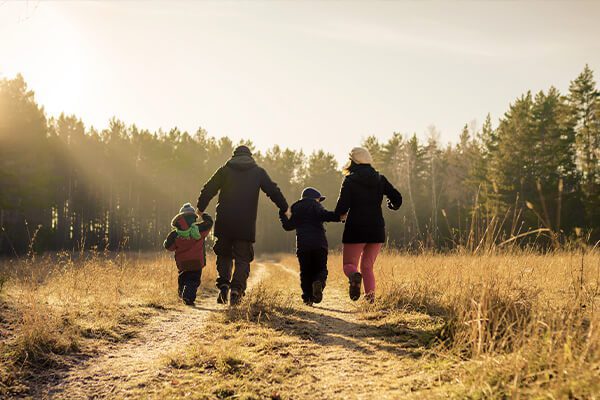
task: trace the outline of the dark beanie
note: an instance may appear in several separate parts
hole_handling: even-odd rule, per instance
[[[246,146],[245,145],[241,145],[236,148],[233,153],[234,156],[238,156],[243,155],[252,156],[251,150]]]
[[[315,199],[319,201],[323,201],[327,198],[321,194],[318,190],[312,187],[308,187],[303,190],[301,196],[304,200],[306,198]]]

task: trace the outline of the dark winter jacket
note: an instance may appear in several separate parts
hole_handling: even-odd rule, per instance
[[[276,183],[272,181],[265,170],[257,165],[253,158],[248,155],[234,155],[225,165],[218,169],[203,188],[199,197],[197,206],[200,211],[205,210],[212,198],[219,193],[216,211],[215,236],[236,240],[255,241],[256,221],[259,193],[260,189],[275,203],[280,210],[287,210],[288,204]]]
[[[213,224],[212,218],[207,214],[202,215],[203,223],[196,222],[198,216],[194,213],[181,213],[173,218],[172,225],[176,230],[171,231],[164,242],[164,246],[167,250],[175,252],[175,260],[179,271],[200,271],[206,264],[205,239],[209,232]]]
[[[323,222],[338,222],[340,217],[331,211],[327,211],[320,203],[313,199],[301,199],[291,206],[292,217],[288,219],[284,212],[280,210],[280,218],[283,228],[288,231],[296,229],[296,242],[297,252],[319,249],[322,248],[327,249],[328,245]]]
[[[402,196],[389,182],[385,177],[377,172],[374,168],[367,164],[360,164],[352,167],[350,174],[346,176],[343,182],[335,210],[336,215],[348,213],[343,234],[343,243],[385,243],[385,224],[381,207],[384,194],[388,199],[388,208],[396,210],[402,205]]]

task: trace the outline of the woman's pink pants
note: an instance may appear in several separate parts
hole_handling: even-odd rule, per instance
[[[375,293],[375,287],[374,264],[378,254],[382,247],[382,243],[351,243],[343,245],[343,269],[346,276],[350,277],[353,273],[358,272],[359,265],[363,280],[365,294]]]

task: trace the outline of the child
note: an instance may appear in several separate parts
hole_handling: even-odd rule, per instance
[[[300,264],[300,275],[302,294],[302,298],[305,304],[321,303],[328,273],[327,268],[328,245],[323,222],[339,222],[339,217],[333,212],[325,210],[321,203],[326,198],[317,190],[308,186],[302,193],[302,198],[291,206],[291,216],[289,220],[285,213],[280,212],[280,219],[285,230],[290,231],[296,229],[297,256]]]
[[[197,290],[200,284],[202,268],[206,265],[205,239],[213,224],[212,218],[208,214],[202,213],[202,223],[196,222],[198,217],[194,208],[189,202],[182,206],[179,213],[173,219],[171,224],[175,229],[171,231],[164,242],[164,246],[167,250],[175,252],[174,256],[179,273],[178,278],[178,294],[185,304],[193,306],[195,302]]]

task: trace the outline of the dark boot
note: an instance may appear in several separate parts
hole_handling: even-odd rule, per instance
[[[312,296],[313,302],[318,304],[322,301],[323,295],[323,285],[321,281],[314,281],[312,284]]]
[[[230,305],[233,306],[238,306],[241,301],[243,296],[242,293],[235,289],[232,289],[230,293]]]
[[[195,304],[194,300],[193,300],[186,298],[182,298],[183,301],[185,305],[191,306],[195,306]]]
[[[219,293],[217,299],[217,303],[220,304],[227,304],[229,295],[229,286],[225,285],[221,285],[219,289]]]
[[[349,279],[349,296],[351,300],[355,301],[359,299],[361,294],[362,275],[358,272],[354,272]]]

